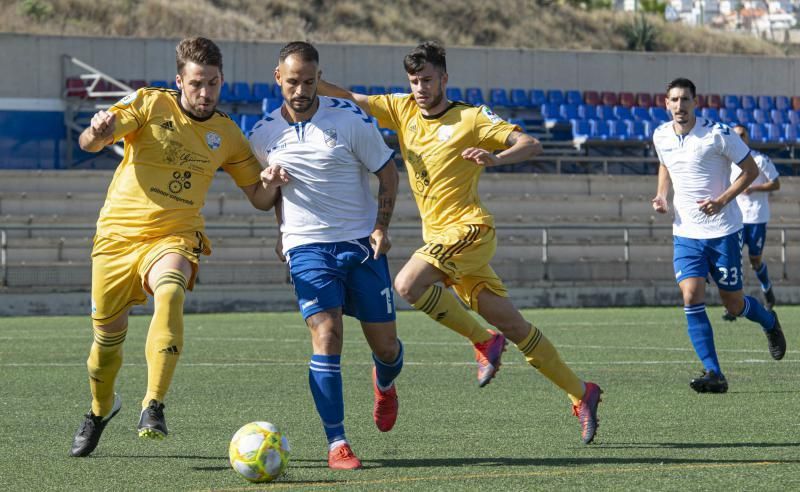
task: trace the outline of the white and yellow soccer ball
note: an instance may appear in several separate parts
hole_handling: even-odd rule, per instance
[[[235,471],[247,480],[253,482],[269,482],[279,477],[284,471],[289,460],[290,448],[288,440],[273,423],[261,421],[249,423],[240,428],[234,435],[229,446],[229,460],[232,467]]]

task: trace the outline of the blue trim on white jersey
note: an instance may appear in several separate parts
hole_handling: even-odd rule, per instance
[[[389,163],[393,161],[394,155],[392,154],[380,168],[373,172],[373,174],[377,174],[381,172]]]

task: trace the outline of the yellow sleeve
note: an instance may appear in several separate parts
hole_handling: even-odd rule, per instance
[[[242,187],[251,185],[261,181],[260,175],[262,168],[251,150],[249,143],[240,131],[236,132],[233,150],[227,162],[222,165],[223,170],[231,175],[238,187]]]
[[[377,120],[380,127],[397,131],[398,127],[398,119],[396,102],[403,97],[396,97],[392,95],[376,95],[369,96],[368,100],[370,112]]]
[[[518,126],[508,123],[485,106],[481,106],[475,117],[475,130],[477,133],[478,147],[491,151],[502,150],[508,148],[506,142],[510,134],[514,131],[522,131]]]
[[[115,142],[144,126],[147,119],[147,106],[149,98],[145,96],[144,87],[126,96],[109,108],[109,112],[116,114],[114,137]]]

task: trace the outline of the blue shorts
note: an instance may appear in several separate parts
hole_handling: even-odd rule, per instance
[[[766,236],[766,223],[761,223],[757,224],[744,224],[743,230],[744,242],[747,246],[749,256],[761,256],[762,254]]]
[[[694,277],[707,278],[709,273],[715,281],[719,289],[729,291],[741,290],[743,285],[741,248],[742,244],[742,230],[723,237],[710,239],[692,239],[678,236],[674,236],[674,252],[673,263],[676,281],[680,283],[684,279]]]
[[[291,277],[301,313],[304,319],[322,311],[342,307],[344,314],[352,316],[363,322],[383,322],[394,321],[396,317],[391,277],[386,256],[382,255],[378,260],[373,259],[373,252],[367,237],[357,240],[332,243],[316,243],[304,245],[293,248],[287,252]]]

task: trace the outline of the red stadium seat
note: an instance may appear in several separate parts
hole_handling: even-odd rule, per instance
[[[147,85],[147,81],[143,79],[132,79],[126,84],[134,90],[136,90],[142,87],[146,87]]]
[[[706,101],[706,97],[703,95],[699,94],[695,97],[697,97],[697,103],[696,108],[701,109],[707,107]]]
[[[800,110],[800,96],[792,96],[791,101],[791,105],[793,110],[798,111]]]
[[[635,98],[632,92],[619,92],[619,105],[629,108],[635,105]]]
[[[648,108],[652,106],[653,104],[652,96],[648,93],[638,93],[635,95],[636,105],[641,107]]]
[[[722,100],[720,95],[716,94],[710,94],[706,96],[706,106],[710,108],[718,109],[722,107]]]
[[[619,100],[617,95],[615,92],[605,91],[601,93],[601,101],[603,105],[614,106],[619,104]]]
[[[666,94],[662,93],[657,93],[653,95],[653,105],[654,107],[665,108],[666,106],[665,102]]]
[[[584,97],[584,103],[590,105],[596,106],[601,104],[600,97],[597,91],[584,91],[583,95]]]
[[[71,97],[86,98],[88,94],[86,88],[85,81],[78,77],[68,77],[66,80],[66,96]]]

